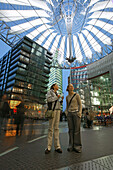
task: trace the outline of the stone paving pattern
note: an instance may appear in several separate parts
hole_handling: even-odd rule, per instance
[[[68,133],[67,122],[61,122],[60,125],[60,139],[63,152],[62,154],[57,153],[54,151],[54,147],[52,147],[52,150],[50,154],[46,155],[45,155],[44,151],[46,147],[47,138],[45,137],[41,139],[35,141],[31,143],[28,143],[28,138],[24,135],[20,137],[16,138],[17,137],[9,137],[1,138],[0,147],[0,153],[4,152],[6,150],[17,146],[19,148],[15,150],[4,155],[0,157],[0,170],[52,170],[56,169],[65,170],[75,169],[82,170],[107,170],[105,169],[113,170],[113,163],[112,165],[113,159],[113,128],[112,126],[108,127],[104,127],[96,129],[95,128],[91,129],[86,129],[81,131],[82,141],[83,146],[82,153],[71,152],[67,152],[68,142]],[[39,134],[35,136],[32,137],[32,139],[41,136],[47,135],[47,132],[48,124],[39,124],[41,125],[36,128],[39,132]],[[5,147],[4,140],[6,144],[7,142],[7,147]],[[9,142],[13,142],[11,146]]]

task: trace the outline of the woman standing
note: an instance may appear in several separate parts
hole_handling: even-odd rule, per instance
[[[67,86],[68,96],[66,96],[66,111],[68,124],[69,132],[69,146],[67,150],[70,152],[74,150],[75,151],[79,153],[80,153],[82,148],[81,141],[80,129],[81,119],[82,107],[81,100],[79,94],[78,94],[74,92],[74,88],[72,84],[70,84]]]
[[[48,140],[47,149],[45,150],[45,154],[46,154],[50,153],[52,145],[53,131],[54,129],[54,143],[55,151],[59,153],[62,153],[62,150],[60,146],[59,137],[59,126],[60,116],[61,106],[61,102],[59,101],[60,95],[57,94],[58,86],[57,84],[53,84],[47,94],[47,101],[49,105],[49,108],[51,104],[51,109],[55,108],[54,109],[54,118],[50,119],[49,122],[48,136]],[[63,96],[62,99],[63,101]]]

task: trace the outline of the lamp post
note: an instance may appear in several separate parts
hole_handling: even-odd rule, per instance
[[[87,81],[88,85],[89,98],[90,104],[90,110],[91,108],[91,98],[90,87],[90,83],[91,85],[90,81]]]
[[[70,68],[70,84],[71,82],[71,66]]]

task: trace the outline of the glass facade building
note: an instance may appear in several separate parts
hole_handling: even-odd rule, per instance
[[[81,84],[81,89],[80,87],[79,93],[82,99],[82,103],[84,107],[91,108],[99,113],[99,112],[102,113],[107,113],[109,112],[109,108],[112,106],[113,96],[112,89],[111,78],[109,72],[106,73],[98,76],[97,77],[93,77],[89,79],[83,84]]]
[[[52,53],[51,53],[47,50],[33,41],[27,37],[24,37],[6,54],[0,59],[0,86],[1,96],[5,91],[8,95],[10,100],[16,100],[20,96],[29,101],[30,102],[36,102],[40,104],[45,104],[47,89],[49,81],[49,77],[50,69],[52,61]]]
[[[94,109],[95,107],[95,110],[99,110],[103,112],[108,112],[108,109],[112,106],[113,98],[112,87],[111,82],[111,78],[109,73],[110,72],[106,73],[97,77],[93,78],[90,80],[91,84],[90,86],[91,100],[91,105]]]
[[[84,90],[81,89],[85,86],[85,85],[87,81],[88,78],[87,73],[87,68],[85,64],[84,66],[78,67],[72,67],[71,70],[71,78],[70,79],[72,84],[73,84],[75,91],[79,93],[81,97],[82,105],[84,108],[86,105],[86,101],[88,100],[85,100],[85,95]]]
[[[85,64],[84,66],[78,67],[72,67],[71,70],[71,82],[74,86],[74,87],[77,92],[80,88],[82,83],[86,82],[87,78],[88,78],[87,75],[87,68]]]
[[[60,95],[62,92],[62,69],[55,68],[51,68],[50,71],[50,76],[49,81],[48,90],[49,90],[52,84],[56,83],[58,86],[59,87],[58,92]]]
[[[52,62],[52,66],[53,65],[55,66],[51,67],[49,76],[50,76],[49,80],[48,89],[49,90],[52,84],[56,83],[58,86],[59,87],[58,92],[60,95],[62,92],[62,69],[59,69],[58,66],[58,61],[57,63],[58,57],[58,50],[56,50],[56,51],[53,58]]]
[[[113,66],[113,53],[110,53],[110,54],[100,60],[86,66],[81,67],[77,68],[77,67],[71,69],[71,82],[74,86],[75,90],[80,94],[82,102],[83,107],[91,108],[96,111],[101,113],[105,113],[109,112],[109,108],[113,105]]]
[[[87,70],[89,82],[89,88],[88,86],[90,93],[90,104],[94,109],[100,111],[98,112],[104,113],[109,112],[109,108],[113,105],[113,52],[112,52],[105,57],[100,60],[93,63],[87,66]]]

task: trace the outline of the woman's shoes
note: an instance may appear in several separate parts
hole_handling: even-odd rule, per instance
[[[57,151],[55,152],[62,153],[62,149],[60,148],[54,150]]]
[[[68,153],[69,152],[72,152],[73,150],[73,148],[67,148]]]
[[[74,151],[78,153],[81,153],[83,151],[80,149],[75,149],[74,147]]]
[[[60,148],[54,150],[57,151],[55,152],[62,153],[62,149]],[[45,149],[45,154],[49,154],[50,152],[51,151],[47,149],[49,148]]]
[[[69,148],[67,148],[67,151],[70,152],[74,151],[78,153],[81,153],[83,151],[81,149]]]
[[[81,149],[77,149],[73,148],[75,149],[71,148],[67,148],[67,151],[70,152],[74,151],[78,153],[81,153],[82,152]],[[62,153],[62,149],[60,148],[54,150],[57,151],[55,152]],[[45,149],[45,154],[48,154],[52,151],[49,150],[47,149],[49,148]]]
[[[47,149],[49,148],[45,149],[45,154],[49,154],[50,152],[51,151]]]

